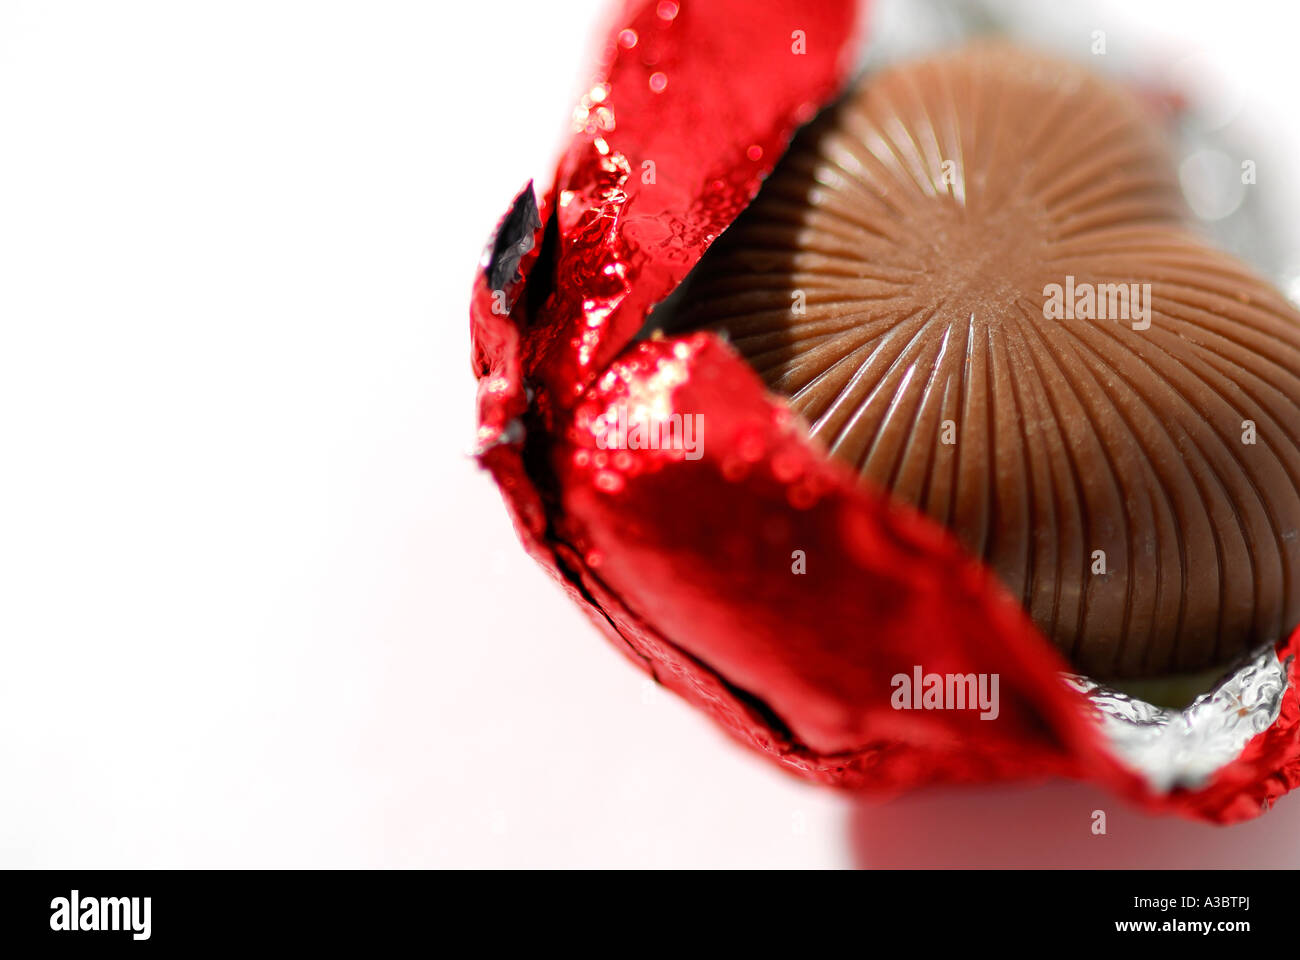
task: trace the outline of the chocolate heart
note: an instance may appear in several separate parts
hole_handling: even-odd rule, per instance
[[[1130,93],[1078,66],[1001,45],[978,46],[869,76],[800,134],[755,201],[706,257],[690,280],[678,326],[722,330],[765,380],[807,419],[811,434],[870,481],[929,514],[990,565],[1044,632],[1080,669],[1097,677],[1155,676],[1223,664],[1261,643],[1277,641],[1300,620],[1300,314],[1246,266],[1211,247],[1190,229],[1160,125]]]

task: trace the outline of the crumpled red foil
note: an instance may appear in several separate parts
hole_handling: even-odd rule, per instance
[[[928,783],[1064,776],[1094,780],[1149,808],[1226,824],[1255,816],[1300,782],[1300,711],[1296,690],[1298,634],[1278,645],[1278,656],[1289,660],[1287,689],[1278,719],[1199,789],[1155,793],[1107,747],[1087,699],[1060,680],[1068,666],[988,572],[927,517],[871,489],[809,441],[788,409],[726,344],[709,334],[635,341],[649,311],[669,294],[752,197],[797,128],[844,87],[858,43],[856,2],[638,0],[617,13],[596,79],[574,112],[574,134],[559,163],[554,185],[540,200],[525,186],[490,241],[471,303],[473,361],[478,380],[478,458],[499,484],[525,547],[633,663],[710,715],[734,737],[808,780],[850,788],[894,792]],[[998,674],[1000,715],[987,721],[971,710],[895,710],[890,679],[918,665],[928,672]],[[679,449],[603,450],[598,436],[620,407],[699,416],[705,430],[698,460]],[[792,573],[794,551],[803,551],[806,573]]]

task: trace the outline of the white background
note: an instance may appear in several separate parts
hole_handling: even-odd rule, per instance
[[[1141,816],[1086,785],[930,791],[886,804],[867,804],[798,783],[736,748],[699,716],[649,684],[616,654],[519,548],[495,489],[468,456],[473,430],[466,304],[474,266],[489,229],[527,177],[547,180],[600,11],[598,2],[81,2],[0,0],[0,867],[284,866],[509,866],[1300,865],[1300,799],[1286,798],[1267,818],[1230,831]],[[1276,21],[1286,4],[1236,2],[1100,4],[1080,22],[1104,27],[1119,51],[1155,36],[1174,50],[1197,46],[1228,72],[1260,112],[1286,118],[1275,183],[1296,174],[1296,23]],[[1109,811],[1109,836],[1090,836],[1091,810]]]

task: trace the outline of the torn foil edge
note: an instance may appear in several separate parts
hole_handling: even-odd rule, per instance
[[[1183,710],[1159,707],[1112,689],[1081,675],[1062,674],[1067,684],[1088,698],[1110,747],[1120,761],[1142,776],[1153,791],[1164,794],[1178,787],[1197,789],[1205,785],[1213,774],[1237,758],[1254,736],[1267,730],[1278,719],[1287,685],[1288,666],[1270,645],[1209,692],[1201,695]]]

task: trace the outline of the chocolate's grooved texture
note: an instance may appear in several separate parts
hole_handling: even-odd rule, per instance
[[[772,388],[784,394],[833,453],[944,524],[994,569],[1048,636],[1082,670],[1098,677],[1147,676],[1219,665],[1261,642],[1277,640],[1300,620],[1300,446],[1300,315],[1252,271],[1191,233],[1158,125],[1128,93],[1076,66],[1003,46],[981,46],[874,75],[801,134],[753,204],[702,263],[688,291],[684,326],[722,329]],[[1072,286],[1080,314],[1089,285],[1106,303],[1107,319],[1045,316],[1048,285]],[[1103,284],[1139,284],[1126,316],[1118,291]]]

